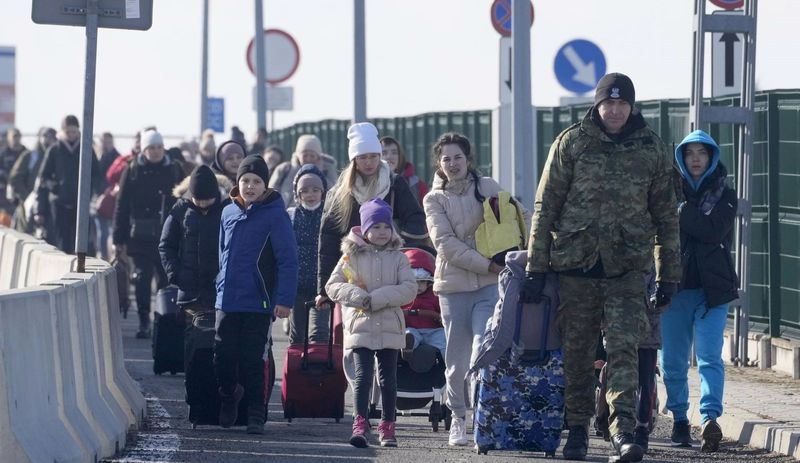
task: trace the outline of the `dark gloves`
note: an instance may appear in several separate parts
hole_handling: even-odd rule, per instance
[[[656,281],[655,292],[651,297],[651,302],[656,310],[663,311],[665,307],[669,305],[672,298],[677,291],[678,287],[677,283]]]
[[[545,285],[546,277],[546,273],[540,272],[530,272],[526,271],[524,280],[520,294],[520,300],[524,303],[540,303],[542,298],[542,293]]]

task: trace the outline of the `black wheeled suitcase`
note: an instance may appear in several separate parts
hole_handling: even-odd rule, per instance
[[[185,371],[186,400],[188,407],[189,420],[194,430],[199,425],[219,425],[220,400],[213,365],[213,354],[215,318],[215,310],[210,310],[205,312],[198,312],[193,316],[192,323],[187,327],[185,335],[185,356],[186,360]],[[268,417],[268,406],[275,383],[275,367],[272,349],[272,339],[270,334],[265,350],[264,361],[265,387],[265,422]],[[247,401],[245,397],[240,401],[238,417],[235,426],[245,426],[247,422]],[[244,383],[244,377],[239,381]]]
[[[158,291],[153,323],[152,338],[153,371],[157,375],[167,372],[174,374],[184,371],[184,355],[183,334],[185,329],[182,315],[177,303],[177,296],[178,288],[174,286],[168,286]]]

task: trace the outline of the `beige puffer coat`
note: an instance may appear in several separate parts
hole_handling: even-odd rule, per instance
[[[342,243],[342,255],[325,287],[328,297],[342,306],[345,349],[364,347],[374,350],[387,349],[402,349],[405,344],[405,324],[403,312],[400,307],[414,300],[418,286],[406,256],[399,250],[402,245],[402,239],[395,233],[386,249],[380,250],[364,241],[359,227],[354,227]]]
[[[470,174],[463,180],[447,183],[443,189],[443,179],[435,175],[432,190],[426,195],[423,202],[429,233],[437,252],[434,280],[434,292],[443,294],[474,291],[490,285],[497,285],[498,274],[489,272],[490,260],[482,255],[476,250],[475,231],[483,221],[483,204],[477,201],[474,194],[475,182]],[[496,195],[502,189],[496,181],[488,177],[480,177],[479,191],[486,199]],[[526,223],[530,216],[526,211]]]

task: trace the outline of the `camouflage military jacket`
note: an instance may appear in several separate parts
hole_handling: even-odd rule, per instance
[[[578,269],[586,271],[592,268],[600,257],[606,277],[614,277],[631,270],[648,271],[655,257],[657,280],[676,282],[680,279],[678,216],[672,178],[672,162],[665,146],[659,137],[649,129],[638,112],[630,116],[627,133],[618,141],[611,140],[591,118],[591,108],[582,121],[564,130],[553,143],[539,184],[534,206],[527,271],[544,272],[551,268],[558,272]]]

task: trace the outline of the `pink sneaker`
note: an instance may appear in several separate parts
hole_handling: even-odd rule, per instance
[[[380,445],[383,447],[397,447],[397,441],[395,435],[395,421],[387,421],[381,420],[378,429]]]
[[[367,437],[369,425],[367,420],[363,416],[357,415],[353,422],[351,439],[350,437],[349,443],[355,447],[362,448],[368,447],[368,439]]]

